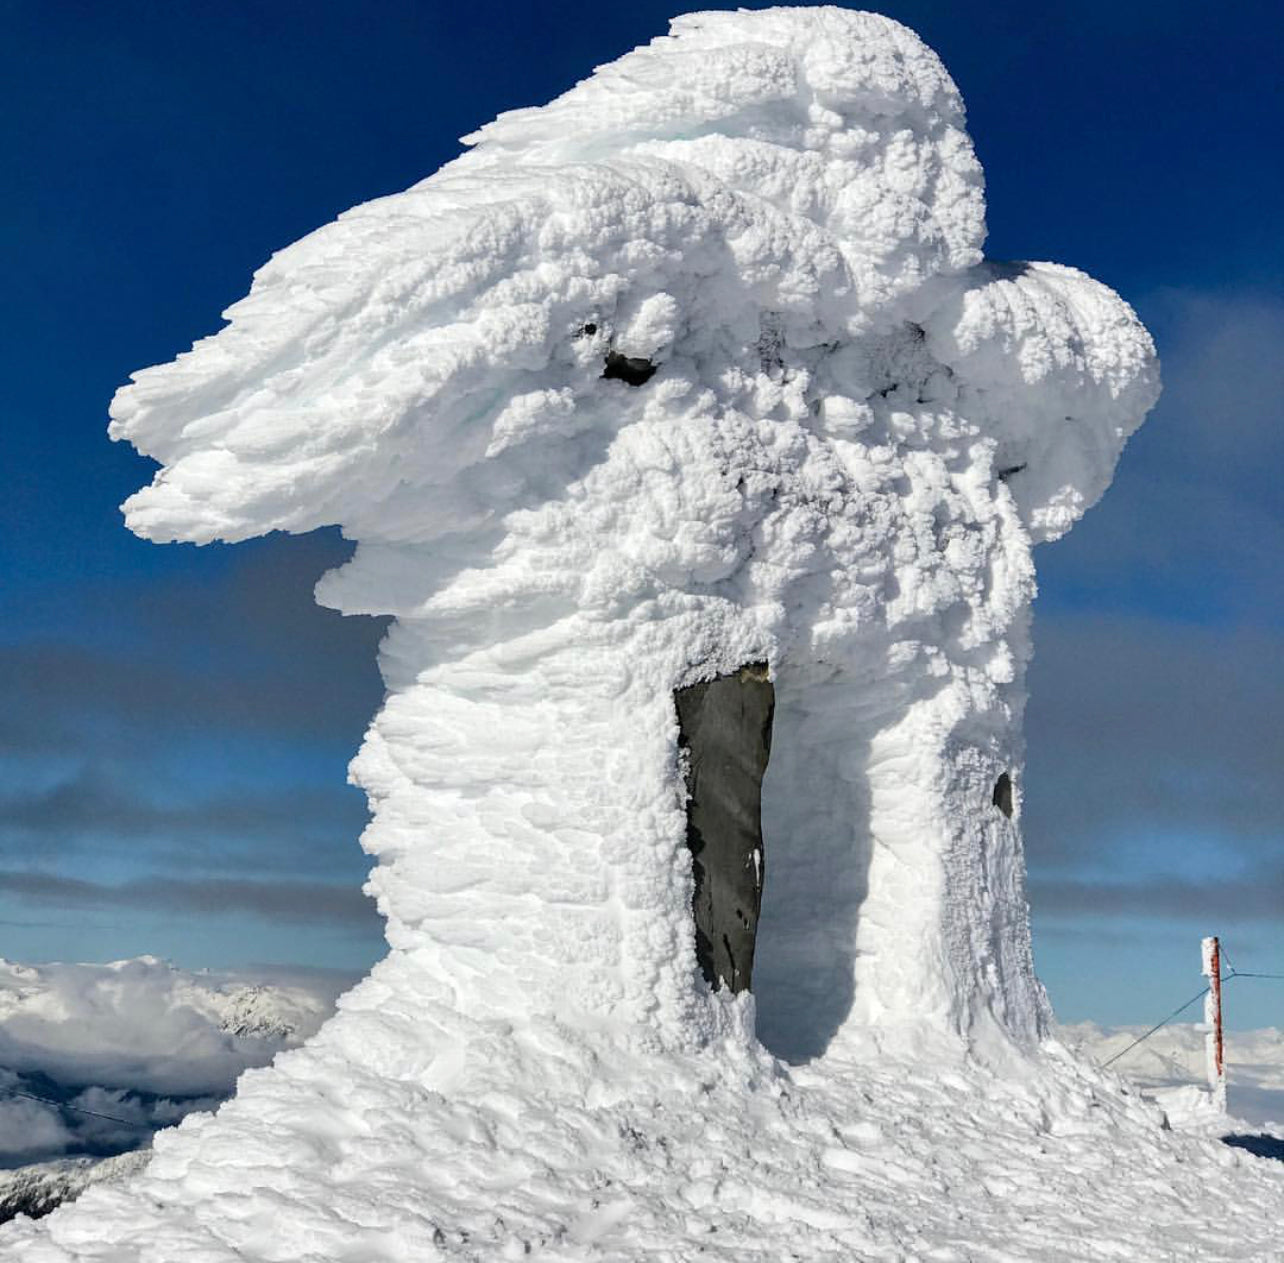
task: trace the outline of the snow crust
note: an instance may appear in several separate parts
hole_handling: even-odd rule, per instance
[[[1161,1113],[1046,1040],[1048,1004],[1032,968],[1019,829],[1022,713],[1035,542],[1057,538],[1096,500],[1159,388],[1152,343],[1126,303],[1079,272],[1054,265],[985,262],[983,183],[956,88],[932,51],[890,19],[826,7],[691,15],[543,108],[507,113],[468,138],[471,150],[407,192],[359,207],[272,258],[220,332],[117,394],[111,431],[162,463],[154,483],[126,503],[129,527],[152,540],[226,540],[339,524],[358,549],[318,586],[318,599],[344,612],[395,615],[380,658],[389,694],[351,768],[374,810],[363,838],[392,950],[310,1043],[243,1077],[234,1102],[160,1135],[149,1171],[126,1188],[97,1187],[37,1227],[8,1228],[0,1240],[22,1259],[679,1259],[1248,1257],[1274,1239],[1281,1189],[1259,1158],[1163,1131]],[[710,993],[696,968],[673,689],[761,660],[770,664],[778,708],[764,795],[766,877],[753,997]],[[610,353],[656,366],[643,385],[602,376]],[[1227,1199],[1241,1210],[1232,1254],[1219,1213]],[[1004,773],[1014,786],[1010,819],[995,789]]]

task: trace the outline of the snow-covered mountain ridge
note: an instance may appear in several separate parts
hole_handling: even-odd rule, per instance
[[[75,1199],[87,1188],[98,1183],[120,1181],[141,1170],[150,1159],[150,1154],[144,1150],[127,1152],[118,1156],[101,1159],[81,1157],[31,1165],[0,1173],[0,1223],[5,1223],[20,1215],[35,1219],[49,1213],[59,1205]]]
[[[232,1091],[237,1078],[245,1068],[266,1065],[279,1051],[302,1044],[332,1011],[337,982],[320,976],[297,983],[245,979],[233,974],[188,973],[151,956],[103,964],[18,964],[0,960],[0,1167],[24,1168],[16,1206],[39,1186],[44,1204],[50,1204],[54,1190],[78,1186],[96,1170],[91,1161],[149,1145],[153,1131],[172,1126],[190,1112],[212,1109]]]
[[[295,1046],[315,1032],[332,1009],[333,989],[245,981],[233,974],[185,972],[156,957],[147,956],[104,964],[57,963],[29,965],[0,960],[0,1068],[19,1072],[36,1071],[68,1084],[91,1084],[186,1095],[227,1092],[245,1066],[264,1064],[280,1049]]]

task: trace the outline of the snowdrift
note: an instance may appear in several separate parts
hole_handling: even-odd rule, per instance
[[[1122,447],[1159,390],[1151,340],[1124,301],[1077,271],[1049,264],[985,263],[982,179],[956,89],[932,51],[890,19],[829,8],[692,15],[543,108],[510,112],[466,139],[472,149],[408,192],[359,207],[271,259],[221,331],[169,365],[140,372],[113,402],[112,434],[161,462],[156,480],[125,505],[129,527],[150,539],[206,542],[338,524],[357,550],[317,591],[339,611],[395,615],[380,658],[389,694],[351,768],[374,812],[363,839],[392,951],[308,1045],[242,1077],[238,1099],[159,1138],[147,1173],[2,1239],[22,1258],[205,1259],[1076,1257],[1074,1241],[1216,1254],[1218,1234],[1200,1208],[1219,1167],[1244,1169],[1240,1195],[1267,1208],[1243,1232],[1268,1240],[1278,1189],[1243,1156],[1165,1134],[1160,1115],[1043,1041],[1048,1013],[1031,961],[1019,832],[1022,704],[1034,543],[1060,536],[1105,490]],[[710,986],[698,960],[688,775],[674,696],[749,667],[773,686],[774,721],[761,797],[760,914],[751,990]],[[1168,1177],[1187,1208],[1159,1237],[1143,1211]],[[1149,1176],[1130,1187],[1105,1179],[1119,1153]]]

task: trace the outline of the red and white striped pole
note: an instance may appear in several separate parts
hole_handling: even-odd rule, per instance
[[[1202,939],[1202,974],[1209,978],[1209,990],[1205,999],[1206,1053],[1207,1072],[1214,1106],[1224,1113],[1226,1107],[1226,1084],[1224,1060],[1219,937],[1213,936]]]

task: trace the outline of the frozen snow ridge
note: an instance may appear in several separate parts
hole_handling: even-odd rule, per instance
[[[235,1102],[159,1137],[148,1173],[4,1238],[29,1259],[885,1258],[1097,1257],[1059,1251],[1084,1232],[1157,1258],[1140,1191],[1110,1184],[1095,1155],[1119,1146],[1197,1206],[1215,1172],[1248,1161],[1161,1133],[1157,1114],[1044,1042],[1048,1006],[1032,969],[1020,842],[1021,720],[1034,543],[1061,535],[1096,501],[1159,389],[1152,341],[1122,299],[1071,268],[985,262],[982,178],[956,89],[936,56],[902,25],[874,15],[824,8],[691,15],[543,108],[509,112],[468,138],[471,150],[407,192],[364,205],[273,257],[221,331],[169,365],[143,371],[114,400],[112,430],[163,465],[126,507],[130,528],[154,540],[226,540],[339,524],[358,549],[317,591],[335,609],[396,616],[380,658],[389,694],[351,768],[374,810],[364,838],[392,951],[308,1045],[244,1076]],[[762,901],[751,992],[711,988],[697,958],[686,775],[674,694],[749,666],[775,690],[756,871]],[[1173,1242],[1219,1248],[1193,1209]],[[1250,1170],[1239,1201],[1279,1210]]]

